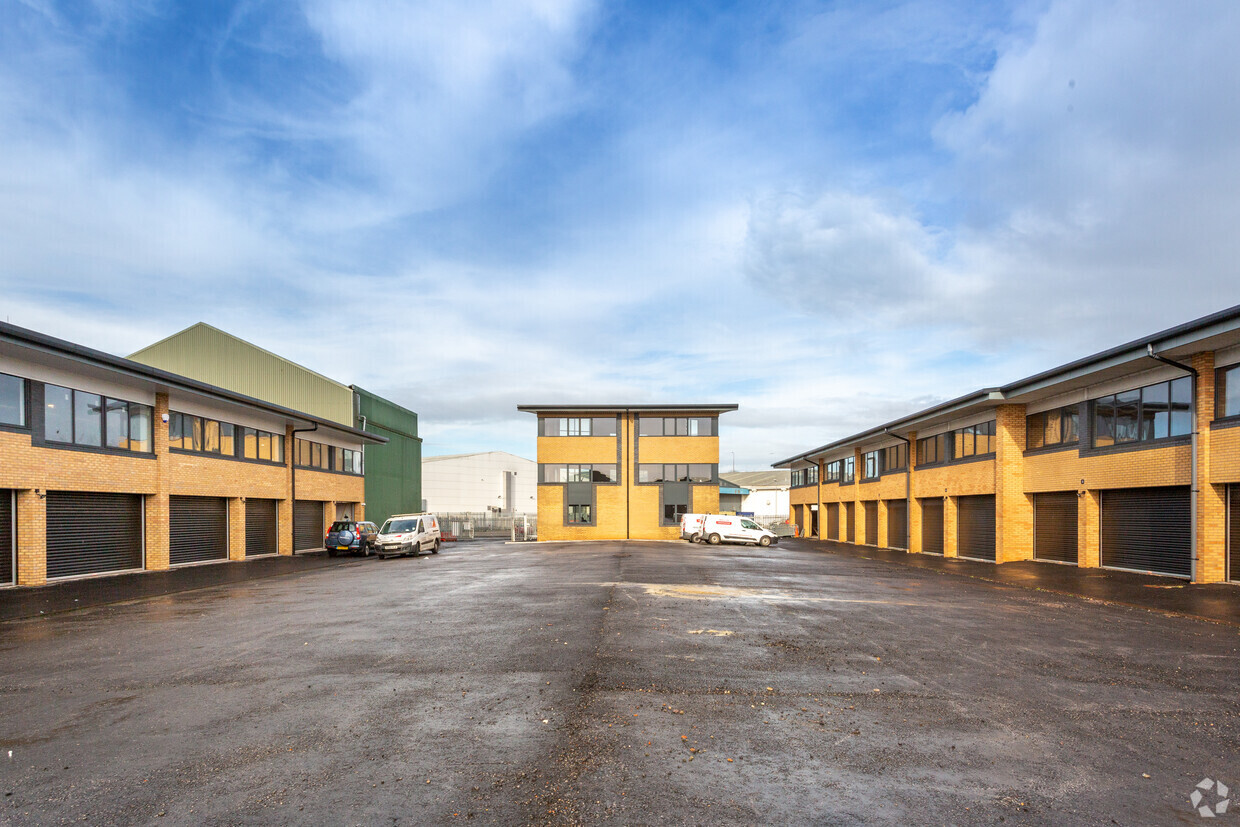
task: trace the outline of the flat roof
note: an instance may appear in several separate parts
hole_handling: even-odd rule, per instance
[[[898,436],[899,430],[914,430],[912,426],[933,425],[944,420],[994,407],[1005,402],[1017,402],[1052,396],[1131,373],[1133,364],[1147,359],[1151,368],[1161,364],[1149,356],[1150,348],[1162,357],[1173,359],[1183,358],[1202,349],[1218,349],[1240,344],[1240,305],[1231,307],[1065,364],[1006,385],[979,390],[773,463],[771,467],[780,467],[808,460],[812,456],[872,441],[885,435]]]
[[[606,405],[584,404],[579,405],[565,404],[531,405],[517,405],[517,411],[536,413],[549,412],[603,412],[654,411],[692,411],[725,412],[738,410],[739,405],[729,403],[721,404],[717,403],[689,404],[677,403],[675,404],[622,404]]]
[[[0,343],[8,343],[56,358],[100,368],[108,372],[140,380],[158,389],[173,389],[261,410],[296,421],[326,427],[355,437],[362,441],[377,444],[388,443],[387,438],[323,418],[288,408],[120,357],[0,321]]]

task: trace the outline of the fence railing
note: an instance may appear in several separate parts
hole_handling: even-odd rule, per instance
[[[529,514],[502,514],[483,512],[475,513],[440,513],[436,515],[442,532],[458,539],[478,539],[483,538],[517,540],[533,540],[537,538],[537,516]]]

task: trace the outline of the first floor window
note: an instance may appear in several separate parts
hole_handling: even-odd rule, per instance
[[[45,438],[50,441],[63,442],[69,443],[73,441],[73,421],[72,398],[73,393],[71,389],[47,384],[45,388]]]
[[[1240,365],[1234,365],[1219,369],[1216,373],[1216,418],[1240,416]]]
[[[841,477],[841,483],[846,484],[850,484],[854,482],[855,476],[855,457],[849,457],[842,460]]]
[[[873,451],[863,454],[863,479],[873,479],[879,477],[880,473],[879,451]]]
[[[24,379],[6,374],[0,374],[0,424],[24,427],[26,423],[26,384]]]
[[[1094,424],[1093,437],[1094,448],[1140,441],[1147,441],[1191,434],[1192,384],[1190,377],[1181,377],[1173,380],[1122,392],[1094,400],[1092,404]]]

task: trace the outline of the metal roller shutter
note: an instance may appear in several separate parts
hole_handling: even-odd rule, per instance
[[[264,499],[246,499],[246,557],[270,554],[278,553],[277,516],[277,501]]]
[[[15,562],[15,536],[14,527],[15,523],[14,514],[15,504],[13,491],[5,489],[0,489],[0,584],[10,584],[14,582]]]
[[[865,515],[865,534],[864,543],[870,545],[877,545],[878,537],[878,501],[870,501],[863,504]]]
[[[846,524],[847,538],[847,542],[851,543],[855,543],[856,539],[855,503],[844,503],[844,512]]]
[[[996,560],[996,522],[995,499],[993,495],[961,496],[958,501],[959,526],[958,539],[958,556],[967,558],[991,561]]]
[[[926,498],[921,500],[922,516],[922,552],[943,555],[944,518],[943,502],[940,498]]]
[[[819,513],[818,509],[814,507],[810,507],[811,521],[811,536],[817,539],[819,532]]]
[[[47,578],[56,578],[108,572],[141,569],[143,565],[143,503],[140,495],[70,492],[48,492],[46,499],[46,526]]]
[[[907,549],[908,545],[907,534],[907,500],[889,500],[887,504],[887,548]]]
[[[325,536],[323,518],[324,510],[322,501],[295,501],[293,511],[294,548],[296,551],[322,549]]]
[[[1229,578],[1234,582],[1240,582],[1240,485],[1229,485],[1228,531],[1229,563]]]
[[[228,559],[228,517],[227,500],[222,498],[185,496],[170,496],[169,501],[169,560],[172,565]]]
[[[839,503],[831,503],[827,505],[827,538],[831,540],[839,540]]]
[[[1039,493],[1033,496],[1034,516],[1034,559],[1076,564],[1078,560],[1078,496],[1075,491]]]
[[[1191,576],[1191,501],[1189,487],[1167,487],[1163,488],[1127,489],[1102,492],[1100,526],[1101,566],[1187,577]]]

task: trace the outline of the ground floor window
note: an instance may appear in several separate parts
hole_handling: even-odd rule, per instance
[[[566,507],[565,521],[569,525],[594,525],[596,515],[594,509],[594,485],[587,483],[570,484],[565,487]]]

